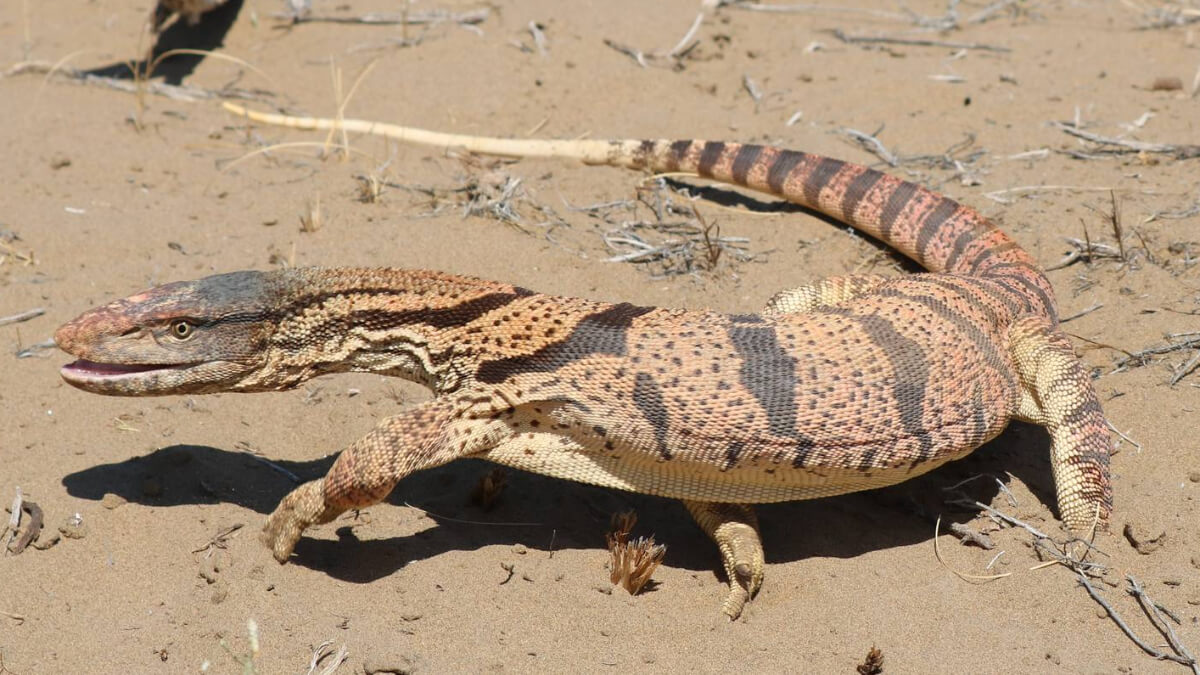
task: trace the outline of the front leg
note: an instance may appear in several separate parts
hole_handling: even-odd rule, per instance
[[[446,397],[433,400],[381,422],[376,428],[344,450],[324,478],[306,483],[288,494],[266,521],[261,538],[280,563],[285,563],[304,530],[313,525],[328,523],[347,510],[366,507],[384,500],[399,480],[416,471],[437,466],[467,455],[484,450],[496,443],[504,431],[494,423],[464,419],[452,399]]]

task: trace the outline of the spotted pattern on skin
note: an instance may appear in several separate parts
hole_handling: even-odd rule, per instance
[[[1041,424],[1049,431],[1058,502],[1063,521],[1076,532],[1107,522],[1112,508],[1107,426],[1089,376],[1058,324],[1051,285],[1027,251],[975,210],[908,181],[840,160],[766,146],[685,140],[603,142],[586,160],[653,171],[680,171],[769,193],[826,214],[892,246],[933,272],[892,278],[848,276],[785,292],[761,315],[644,307],[538,294],[505,284],[425,271],[340,269],[253,273],[163,286],[95,310],[59,329],[59,345],[83,359],[116,364],[175,363],[152,339],[165,317],[187,311],[225,312],[200,329],[186,354],[215,357],[240,345],[243,360],[221,372],[196,371],[198,391],[281,389],[323,373],[355,370],[400,376],[427,384],[438,396],[387,420],[343,452],[326,477],[297,488],[270,517],[264,535],[278,560],[286,560],[304,529],[382,499],[404,475],[469,455],[580,482],[678,498],[719,543],[727,570],[748,569],[761,580],[762,556],[753,514],[737,505],[819,497],[895,484],[971,452],[1015,419]],[[66,369],[63,377],[80,388],[123,394],[170,394],[186,387],[161,375],[124,374],[119,393]],[[753,592],[735,584],[725,607],[738,611]],[[557,148],[584,148],[581,142],[561,142]]]

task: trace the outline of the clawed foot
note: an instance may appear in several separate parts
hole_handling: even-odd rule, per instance
[[[732,620],[739,618],[747,602],[752,599],[761,586],[764,574],[765,559],[757,526],[757,519],[750,505],[689,501],[684,501],[684,505],[700,527],[713,539],[720,549],[723,564],[730,586],[730,591],[722,607],[722,612]]]
[[[758,534],[751,526],[741,523],[727,523],[718,529],[715,537],[721,550],[724,565],[730,586],[730,591],[722,606],[722,612],[732,620],[739,618],[747,602],[755,596],[761,586],[764,575],[764,556]]]
[[[264,524],[260,540],[271,549],[274,557],[280,563],[286,563],[304,530],[311,525],[326,523],[336,518],[342,511],[327,507],[325,503],[324,486],[324,478],[303,484],[287,495],[280,503]]]

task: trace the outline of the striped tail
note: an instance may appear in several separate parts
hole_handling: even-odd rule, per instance
[[[509,157],[576,159],[587,164],[617,166],[661,172],[686,172],[767,193],[833,217],[899,250],[929,271],[990,278],[1028,301],[1054,325],[1058,319],[1051,285],[1030,254],[976,210],[908,181],[863,166],[816,155],[769,146],[693,140],[562,140],[508,139],[451,134],[364,120],[295,117],[252,111],[232,102],[223,102],[225,109],[255,121],[300,129],[343,130],[391,138],[401,142]]]
[[[686,172],[780,197],[839,220],[891,246],[932,272],[993,278],[1003,281],[1044,309],[1051,321],[1058,321],[1051,285],[1030,254],[978,211],[911,182],[860,165],[808,153],[758,145],[683,140],[679,141],[643,141],[632,153],[638,160],[626,164],[661,172]]]

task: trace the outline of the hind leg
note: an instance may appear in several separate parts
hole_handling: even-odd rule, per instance
[[[721,609],[732,621],[740,616],[746,603],[756,594],[763,581],[765,562],[756,516],[750,505],[683,500],[684,505],[697,523],[718,545],[730,587],[730,591]]]
[[[1075,534],[1087,534],[1094,524],[1105,527],[1112,511],[1112,496],[1109,472],[1110,439],[1106,422],[1088,372],[1080,361],[1067,337],[1041,319],[1025,319],[1014,324],[1010,330],[1009,346],[1021,381],[1022,390],[1017,419],[1045,426],[1051,437],[1051,460],[1060,515],[1066,526]]]
[[[850,275],[829,277],[798,287],[779,292],[769,300],[763,314],[773,316],[807,312],[820,307],[832,306],[869,292],[887,281],[888,277],[873,275]]]

